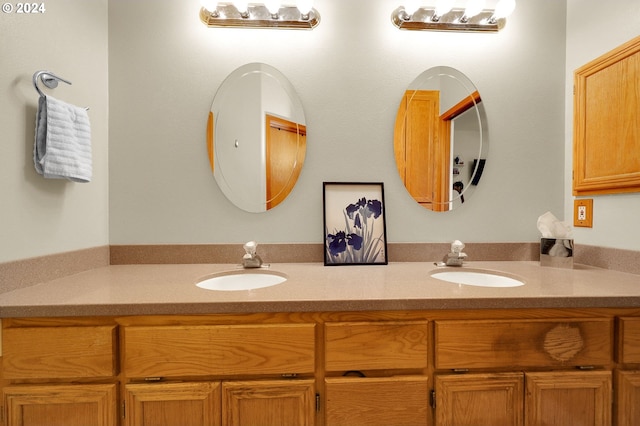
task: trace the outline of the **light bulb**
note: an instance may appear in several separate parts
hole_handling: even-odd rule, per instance
[[[279,11],[280,7],[281,4],[279,0],[265,0],[264,3],[265,6],[272,15],[277,15]]]
[[[492,19],[498,20],[499,19],[508,17],[514,10],[516,6],[516,0],[501,0],[497,3]]]
[[[313,0],[297,0],[297,7],[301,14],[304,15],[308,15],[311,11],[313,8],[314,3]]]
[[[217,4],[218,2],[214,0],[201,0],[201,6],[207,10],[207,11],[212,12],[216,10],[217,8]]]
[[[478,14],[483,11],[485,0],[469,0],[466,6],[465,13],[464,11],[464,16],[467,20],[468,19]]]
[[[439,17],[442,16],[450,11],[453,7],[454,0],[437,0],[435,7],[435,16]]]
[[[242,16],[247,15],[248,15],[248,1],[240,0],[242,1],[233,1],[234,6],[235,6],[238,11]]]
[[[404,0],[403,3],[404,8],[406,13],[410,15],[411,15],[418,10],[421,6],[421,1],[419,0]]]

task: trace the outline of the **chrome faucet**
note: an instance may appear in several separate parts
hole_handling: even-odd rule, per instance
[[[258,268],[262,267],[263,263],[262,259],[260,257],[256,252],[257,247],[257,243],[254,241],[249,241],[243,246],[246,253],[243,257],[242,262],[242,266],[245,268]]]
[[[455,240],[451,245],[451,251],[445,255],[441,263],[439,263],[443,266],[462,266],[464,259],[468,256],[462,251],[466,245],[459,240]]]

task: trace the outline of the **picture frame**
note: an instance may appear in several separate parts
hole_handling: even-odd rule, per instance
[[[355,265],[388,265],[387,252],[387,242],[385,216],[384,187],[383,182],[323,182],[324,266]]]

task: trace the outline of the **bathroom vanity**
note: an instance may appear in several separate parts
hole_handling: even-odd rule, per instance
[[[67,425],[225,425],[229,424],[372,425],[462,425],[477,424],[530,425],[539,424],[632,425],[640,423],[640,278],[636,275],[579,266],[572,270],[542,268],[535,262],[472,262],[475,267],[512,274],[524,279],[525,286],[509,288],[480,288],[438,281],[429,275],[438,268],[426,263],[395,263],[378,267],[324,267],[314,264],[287,264],[271,266],[289,277],[283,284],[253,291],[221,292],[199,289],[193,283],[208,274],[235,267],[231,265],[142,265],[103,268],[0,295],[2,322],[2,370],[3,416],[6,425],[62,424]]]

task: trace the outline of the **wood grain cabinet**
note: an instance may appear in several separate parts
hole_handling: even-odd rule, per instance
[[[250,425],[288,425],[313,426],[315,422],[315,323],[299,324],[200,324],[125,326],[122,331],[123,353],[123,371],[125,379],[126,426],[160,426],[183,425],[187,426]],[[300,377],[304,379],[265,379],[274,376]],[[134,383],[140,380],[153,380],[157,383]],[[206,381],[207,376],[220,379]]]
[[[123,415],[126,426],[181,425],[186,426],[221,426],[221,382],[177,382],[175,383],[132,383],[124,385],[124,393],[125,409]]]
[[[223,425],[234,426],[249,425],[279,426],[283,425],[302,426],[315,426],[315,379],[302,379],[300,380],[231,381],[222,383],[222,413]]]
[[[258,425],[271,426],[290,425],[313,426],[315,417],[315,381],[311,379],[304,380],[264,380],[200,382],[182,382],[129,384],[125,385],[126,418],[126,426],[141,426],[178,425],[183,426]]]
[[[127,377],[134,378],[162,377],[166,378],[211,375],[228,376],[247,374],[292,374],[313,373],[315,368],[315,324],[264,324],[213,325],[135,326],[123,327],[123,370]]]
[[[618,349],[617,354],[618,368],[615,375],[615,392],[616,396],[615,412],[616,424],[619,426],[634,426],[640,424],[640,317],[621,317],[617,319],[618,321]]]
[[[608,369],[613,360],[613,320],[608,318],[553,319],[465,320],[435,321],[435,350],[436,368],[445,371],[437,372],[435,379],[435,426],[462,426],[495,424],[506,425],[577,425],[604,426],[612,424],[612,373]],[[474,369],[492,369],[496,372],[475,373]],[[576,371],[576,368],[588,368],[596,371]],[[451,369],[455,371],[468,374],[450,374]]]
[[[55,426],[115,426],[118,420],[116,373],[116,325],[103,326],[5,327],[2,334],[2,378],[6,381],[2,391],[6,426],[36,426],[40,425]]]
[[[458,311],[329,312],[237,315],[3,319],[1,372],[2,404],[0,426],[117,426],[326,425],[527,426],[539,425],[638,426],[640,422],[640,312],[636,309],[590,309]]]
[[[325,371],[329,377],[325,377],[326,407],[326,425],[424,425],[429,424],[429,386],[428,377],[424,372],[427,367],[428,321],[382,321],[378,322],[338,322],[325,324]]]
[[[461,374],[437,375],[435,379],[436,403],[436,426],[444,426],[499,425],[503,426],[568,425],[581,425],[602,426],[611,424],[612,384],[610,371],[563,371],[559,372],[529,372]]]
[[[433,403],[435,407],[435,424],[439,426],[482,425],[523,426],[524,413],[524,375],[520,372],[506,373],[448,374],[439,374],[435,376],[435,397]]]

